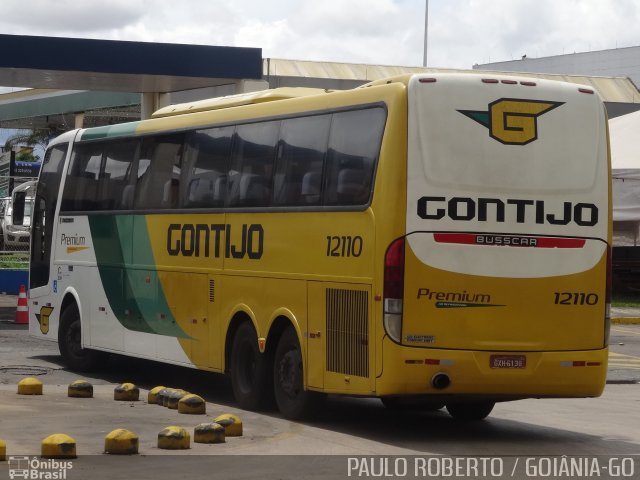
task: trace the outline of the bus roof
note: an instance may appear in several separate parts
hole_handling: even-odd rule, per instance
[[[330,91],[318,88],[294,87],[281,87],[279,88],[259,91],[232,95],[203,100],[171,105],[160,109],[153,113],[152,118],[160,118],[198,112],[228,108],[237,106],[261,103],[322,94]]]

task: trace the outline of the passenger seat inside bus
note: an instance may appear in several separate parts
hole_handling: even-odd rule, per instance
[[[301,191],[302,203],[308,205],[316,205],[319,203],[321,188],[321,172],[310,171],[312,172],[306,172],[302,179]]]
[[[244,173],[241,177],[239,187],[239,204],[247,206],[261,206],[265,205],[269,202],[270,190],[269,179],[262,175]]]
[[[346,168],[339,171],[338,175],[336,192],[337,194],[337,199],[340,204],[352,205],[365,203],[368,197],[368,190],[365,184],[365,180],[362,169]]]

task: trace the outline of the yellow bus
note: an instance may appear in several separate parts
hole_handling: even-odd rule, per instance
[[[39,180],[33,218],[29,300],[31,334],[56,341],[69,368],[87,371],[110,352],[229,374],[239,407],[256,410],[274,401],[285,418],[299,418],[313,410],[327,393],[381,398],[389,408],[413,403],[426,408],[446,408],[456,418],[469,420],[486,418],[496,402],[534,397],[598,397],[605,384],[609,319],[610,171],[605,110],[596,92],[578,85],[527,78],[470,74],[408,75],[375,82],[347,91],[284,88],[171,106],[142,121],[66,132],[49,144]]]

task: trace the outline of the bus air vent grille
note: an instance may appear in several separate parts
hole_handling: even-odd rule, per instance
[[[368,291],[327,288],[326,293],[327,357],[327,370],[348,375],[368,377],[369,360],[368,347],[369,342],[368,335]]]
[[[209,280],[209,299],[210,303],[214,303],[215,299],[215,281],[213,280]]]

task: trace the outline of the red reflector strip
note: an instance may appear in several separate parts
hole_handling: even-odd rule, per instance
[[[573,367],[582,367],[586,366],[586,362],[584,361],[573,361],[572,364]]]
[[[501,83],[505,84],[509,84],[514,85],[512,84],[517,84],[517,81],[511,80],[501,80]]]
[[[586,366],[601,366],[601,362],[587,362]]]
[[[425,359],[425,364],[430,365],[440,365],[440,360],[438,359]]]
[[[464,233],[434,233],[434,240],[438,243],[460,244],[469,245],[492,246],[521,247],[538,248],[583,248],[586,242],[586,239],[568,238],[542,237],[511,235],[478,234]]]
[[[584,88],[579,88],[578,91],[582,93],[590,94],[594,94],[594,91],[590,89]]]
[[[405,364],[422,364],[425,362],[422,360],[417,359],[415,360],[405,360]]]
[[[521,81],[520,84],[524,86],[536,86],[536,82],[528,81]]]
[[[434,83],[438,80],[435,78],[420,78],[419,81],[421,83]]]
[[[496,84],[500,82],[496,79],[485,79],[487,78],[481,80],[483,83]]]

